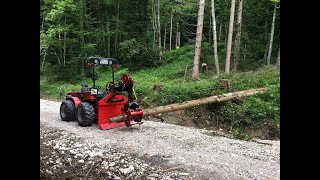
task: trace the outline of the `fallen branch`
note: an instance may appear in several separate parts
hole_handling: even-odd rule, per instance
[[[181,167],[173,167],[171,168],[166,169],[162,170],[153,171],[149,172],[151,173],[164,172],[176,170],[181,169]]]
[[[94,162],[93,162],[89,170],[85,176],[84,179],[86,178],[92,169],[94,165]]]

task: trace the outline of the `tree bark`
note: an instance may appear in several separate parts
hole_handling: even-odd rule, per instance
[[[156,39],[156,33],[157,29],[156,25],[157,27],[155,20],[156,22],[156,18],[155,5],[154,0],[152,0],[152,8],[151,6],[152,10],[152,16],[153,30],[153,49],[155,49]]]
[[[217,45],[217,41],[216,24],[215,11],[214,4],[214,0],[211,1],[212,11],[212,18],[213,34],[213,40],[214,56],[214,60],[216,69],[217,77],[221,76],[220,75],[220,71],[218,57]],[[221,29],[221,24],[220,26],[220,31]]]
[[[179,23],[177,21],[176,26],[177,24],[176,33],[176,49],[178,46],[178,37],[179,27]]]
[[[199,0],[199,6],[198,19],[197,28],[196,43],[195,50],[194,63],[193,68],[192,77],[194,80],[198,80],[199,78],[199,66],[201,50],[202,36],[203,24],[204,12],[205,0]]]
[[[221,37],[222,33],[221,35],[222,31],[222,23],[220,23],[219,36],[218,42],[219,41],[220,42]]]
[[[178,47],[180,47],[180,32],[178,32]]]
[[[45,50],[42,62],[41,68],[42,72],[44,68],[44,64],[46,57],[47,53],[47,49],[45,49]]]
[[[280,68],[280,46],[279,48],[277,57],[276,66]]]
[[[222,95],[214,96],[193,100],[180,103],[171,104],[169,105],[156,107],[147,109],[143,111],[143,117],[151,116],[153,115],[181,110],[196,107],[202,105],[204,105],[213,103],[217,103],[227,101],[233,99],[239,98],[252,95],[259,93],[267,92],[267,88],[259,88],[257,89],[253,89],[242,91],[231,93],[227,93]],[[127,115],[121,115],[123,116],[119,116],[111,118],[110,117],[110,122],[121,122],[127,119]]]
[[[41,27],[41,31],[43,31],[44,25],[45,16],[43,16],[42,21]]]
[[[229,24],[228,41],[226,56],[225,71],[226,74],[229,74],[230,72],[230,66],[231,50],[232,44],[233,28],[234,21],[235,7],[235,0],[231,0],[230,18]]]
[[[83,32],[85,28],[84,29],[85,8],[85,0],[81,0],[80,3],[80,7],[81,5],[80,10],[81,10],[80,13],[80,31],[82,31],[80,35],[80,41],[81,55],[84,51],[85,42],[84,38],[84,34]],[[85,67],[84,62],[82,58],[80,58],[81,68],[81,74],[83,77],[84,73],[84,69]]]
[[[111,35],[110,30],[110,23],[108,20],[107,25],[107,35],[108,33],[107,42],[107,56],[110,57],[111,57],[111,40],[110,33]]]
[[[271,30],[270,35],[269,49],[267,59],[267,65],[270,65],[270,61],[272,49],[273,42],[274,30],[275,23],[276,9],[276,3],[274,3],[274,8],[273,17]]]
[[[170,50],[172,50],[172,28],[173,14],[173,7],[171,11],[170,25]]]
[[[165,29],[163,43],[163,49],[165,52],[166,44],[166,40],[167,31],[166,27],[167,29],[166,25],[167,25],[165,22]]]
[[[227,41],[228,28],[225,23],[225,31],[224,42],[226,45]]]
[[[160,52],[159,53],[159,58],[160,62],[162,58],[161,41],[161,34],[160,19],[160,0],[158,0],[158,13],[157,15],[158,19],[157,17],[158,25],[158,44]]]
[[[117,32],[115,34],[115,46],[114,51],[116,55],[118,54],[119,42],[119,36],[118,31],[119,27],[120,15],[120,11],[119,13],[120,9],[120,0],[117,0],[116,13],[116,28]]]
[[[66,32],[64,32],[64,39],[63,52],[63,66],[65,66],[66,56],[66,41],[67,37],[66,36]],[[66,16],[65,18],[65,25],[66,23]]]
[[[213,34],[213,29],[212,31],[213,24],[212,26],[213,19],[212,21],[212,16],[210,16],[209,27],[208,39],[210,44],[212,43],[212,44],[214,43],[210,41],[214,38],[211,39],[211,34]]]
[[[242,8],[243,0],[239,0],[238,9],[238,13],[237,17],[238,15],[237,24],[237,32],[235,42],[235,46],[234,63],[234,72],[237,72],[240,60],[240,52],[241,44],[240,42],[241,38],[241,34],[242,18]]]

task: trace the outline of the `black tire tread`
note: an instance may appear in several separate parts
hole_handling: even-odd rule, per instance
[[[60,107],[60,116],[63,122],[64,121],[74,121],[76,118],[76,109],[74,104],[73,101],[69,100],[64,100],[66,101],[63,101]],[[65,113],[66,117],[64,119],[61,115],[61,109],[63,104],[65,104]]]
[[[83,127],[90,126],[94,123],[96,115],[94,107],[89,103],[87,102],[83,102],[78,106],[78,110],[80,107],[83,112],[84,110],[84,117],[82,117],[82,120],[84,121],[80,121],[77,117],[77,119],[79,126]],[[78,111],[77,112],[78,114]]]

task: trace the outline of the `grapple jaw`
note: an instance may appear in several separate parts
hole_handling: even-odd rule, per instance
[[[127,120],[124,121],[125,125],[128,127],[129,127],[136,124],[142,124],[143,122],[142,123],[142,118],[143,112],[141,108],[138,108],[134,109],[128,108],[126,112],[127,116]],[[135,123],[132,123],[133,122]]]

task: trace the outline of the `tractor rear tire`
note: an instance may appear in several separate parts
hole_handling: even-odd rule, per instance
[[[77,111],[77,119],[79,126],[83,127],[90,126],[94,123],[96,116],[95,110],[93,106],[89,103],[87,102],[83,102],[78,106]]]
[[[76,116],[76,109],[74,104],[73,101],[69,100],[66,100],[62,102],[60,108],[60,116],[63,122],[64,121],[71,121],[75,120]]]

